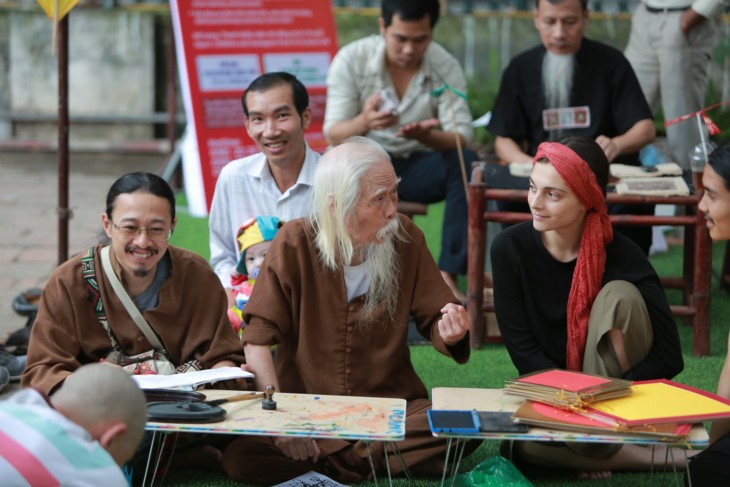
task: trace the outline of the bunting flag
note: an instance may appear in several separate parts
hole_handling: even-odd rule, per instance
[[[701,115],[702,119],[706,126],[708,130],[709,135],[715,135],[720,133],[720,129],[719,128],[710,118],[707,114],[703,112]]]
[[[52,21],[63,19],[73,7],[77,4],[79,0],[37,0],[38,3]],[[57,11],[59,14],[55,15]]]
[[[730,104],[730,100],[726,100],[714,104],[692,113],[686,114],[681,116],[664,122],[665,127],[693,118],[700,115],[710,135],[715,135],[720,133],[720,129],[710,118],[706,113],[706,112],[710,110],[726,104]]]
[[[431,96],[438,97],[446,90],[450,91],[464,100],[468,99],[467,95],[459,90],[450,85],[437,73],[443,86],[438,87],[431,91]]]
[[[451,118],[454,126],[454,134],[458,157],[460,163],[460,167],[466,200],[469,200],[468,180],[466,170],[460,138],[456,125],[455,111],[454,107],[452,94],[461,98],[467,102],[467,95],[459,90],[448,84],[439,74],[440,81],[443,85],[430,92],[431,96],[440,97],[445,91],[447,93]]]

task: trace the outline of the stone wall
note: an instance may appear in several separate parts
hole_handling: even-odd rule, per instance
[[[69,17],[69,110],[71,115],[98,116],[133,115],[148,115],[154,112],[155,53],[154,16],[136,11],[91,9],[75,9]],[[54,116],[58,109],[58,81],[57,58],[52,49],[52,22],[39,10],[0,11],[0,109],[25,114]],[[89,139],[120,140],[152,138],[152,127],[148,124],[121,124],[77,123],[70,132],[71,142]],[[18,139],[47,141],[56,139],[56,122],[14,122],[12,137]]]

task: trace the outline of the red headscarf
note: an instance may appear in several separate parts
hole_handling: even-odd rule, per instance
[[[575,152],[563,144],[548,142],[539,145],[533,163],[545,158],[549,161],[576,196],[587,212],[585,217],[576,266],[574,272],[567,308],[567,352],[566,363],[569,370],[582,371],[583,357],[586,345],[588,321],[592,305],[600,289],[606,261],[605,246],[614,238],[607,212],[607,206],[602,188],[598,184],[595,176],[587,163]]]

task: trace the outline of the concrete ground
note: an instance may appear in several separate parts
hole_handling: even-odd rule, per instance
[[[57,155],[53,153],[3,152],[0,156],[0,344],[13,331],[24,326],[26,320],[12,310],[12,301],[16,295],[30,287],[42,287],[58,263],[58,182]],[[160,173],[167,159],[165,155],[72,154],[70,158],[68,207],[74,212],[69,222],[69,257],[95,242],[101,227],[101,215],[105,208],[106,193],[111,185],[119,176],[132,171],[143,170]]]

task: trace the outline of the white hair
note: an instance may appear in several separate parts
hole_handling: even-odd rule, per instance
[[[341,266],[351,265],[354,256],[364,262],[371,280],[365,296],[365,302],[358,321],[363,326],[374,318],[374,312],[383,303],[387,315],[393,320],[398,300],[401,294],[398,287],[400,270],[395,241],[404,239],[398,217],[392,220],[378,232],[379,243],[371,243],[355,249],[347,227],[349,220],[353,218],[356,206],[360,199],[365,176],[375,165],[390,161],[390,156],[378,143],[363,137],[352,137],[327,151],[318,163],[313,186],[313,215],[309,218],[315,232],[315,244],[320,254],[320,259],[325,267],[334,270]]]
[[[315,230],[316,239],[315,243],[319,251],[322,262],[328,269],[336,269],[339,264],[350,265],[355,251],[347,226],[348,219],[352,216],[359,200],[364,177],[371,168],[385,160],[390,162],[390,156],[378,143],[364,137],[356,136],[347,139],[340,144],[327,150],[318,163],[314,178],[313,189],[313,211],[310,220]]]

